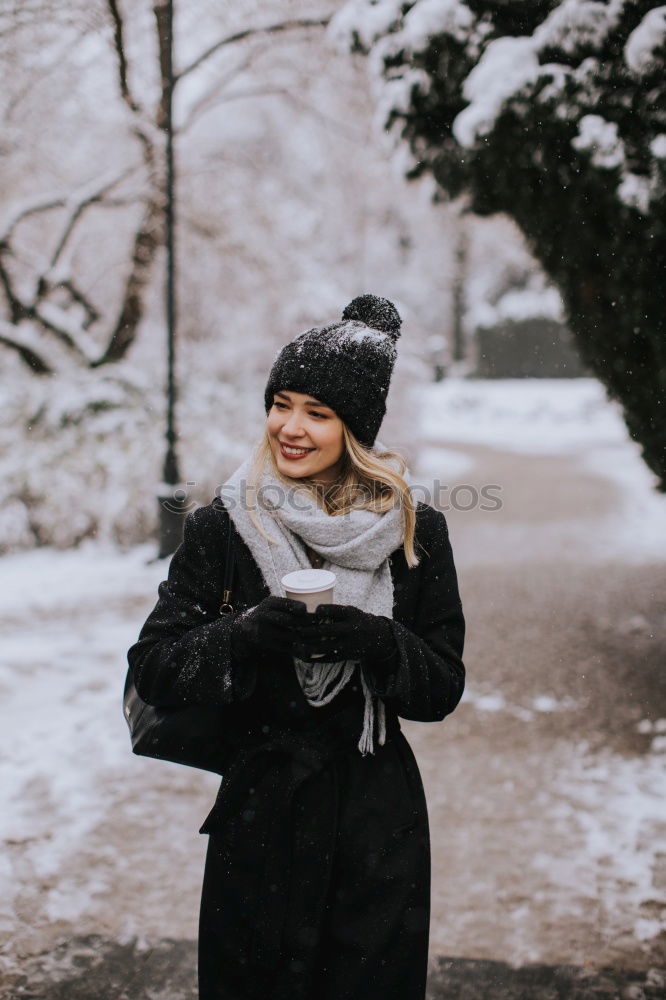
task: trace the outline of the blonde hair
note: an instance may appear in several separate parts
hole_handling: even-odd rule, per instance
[[[408,464],[399,452],[389,449],[377,453],[360,442],[342,421],[344,445],[341,472],[336,482],[327,487],[306,478],[297,480],[284,476],[277,468],[267,428],[256,446],[249,473],[248,487],[254,491],[257,487],[267,459],[270,463],[275,477],[287,487],[305,489],[330,516],[341,516],[353,510],[367,510],[382,513],[397,505],[402,508],[404,528],[404,550],[407,564],[411,569],[421,562],[414,547],[421,544],[415,538],[416,510],[413,497],[404,476]],[[272,541],[259,524],[255,507],[249,514],[257,529],[263,536]],[[391,466],[389,462],[396,462],[399,472]]]

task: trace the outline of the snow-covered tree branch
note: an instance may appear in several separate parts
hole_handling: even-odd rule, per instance
[[[87,295],[79,286],[66,255],[66,249],[77,226],[91,207],[100,204],[134,171],[133,167],[114,173],[64,195],[41,198],[13,209],[0,236],[0,283],[3,289],[9,316],[15,328],[10,332],[10,324],[5,321],[2,342],[4,346],[13,348],[36,375],[52,374],[54,367],[43,355],[46,344],[26,343],[24,331],[18,330],[24,322],[32,329],[40,328],[43,333],[52,334],[66,347],[73,358],[85,364],[91,364],[99,351],[87,330],[100,319],[100,312]],[[13,273],[12,262],[19,256],[14,247],[13,240],[20,223],[60,208],[65,214],[52,249],[41,248],[32,278],[28,281],[24,272],[18,277]],[[49,299],[58,288],[67,294],[67,306],[57,305]],[[67,309],[72,305],[80,307],[81,317]]]
[[[228,46],[250,39],[283,33],[298,29],[317,27],[326,27],[330,21],[330,16],[324,16],[320,18],[303,18],[277,22],[273,24],[259,27],[252,27],[231,33],[219,39],[176,74],[176,84],[184,78],[197,69],[213,56]]]
[[[128,130],[138,144],[142,166],[132,166],[117,176],[98,178],[81,189],[57,195],[40,195],[9,210],[0,242],[0,281],[7,307],[7,324],[26,324],[58,339],[73,361],[95,368],[121,360],[135,341],[145,309],[144,300],[152,279],[155,260],[163,241],[164,172],[162,150],[165,139],[165,109],[171,83],[167,72],[165,6],[156,0],[152,8],[157,57],[158,94],[151,110],[147,101],[138,98],[129,50],[131,28],[128,19],[132,11],[117,0],[102,0],[107,15],[116,74],[115,79],[118,97],[127,115]],[[128,175],[142,173],[144,178],[137,221],[127,261],[127,274],[114,317],[110,320],[79,283],[67,259],[67,248],[78,225],[92,205],[110,204],[109,196]],[[222,50],[260,39],[329,24],[329,16],[286,19],[225,34],[195,57],[175,76],[174,85],[193,74]],[[25,263],[14,250],[14,237],[23,224],[47,212],[60,212],[59,232],[49,251],[39,246],[40,259],[26,272]],[[193,103],[182,127],[191,127],[204,112],[230,96],[223,91],[236,74],[222,71],[204,93]],[[28,348],[16,330],[12,337],[5,333],[0,343],[16,351],[32,372],[43,375],[58,370],[33,347]],[[246,88],[243,93],[250,96],[282,92],[280,88],[263,85]],[[66,293],[66,302],[53,303],[50,298],[55,290]],[[250,56],[234,68],[241,73]]]

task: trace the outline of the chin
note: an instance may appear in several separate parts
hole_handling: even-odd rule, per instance
[[[306,473],[300,473],[297,471],[291,469],[287,469],[281,466],[280,467],[280,472],[289,478],[304,478],[306,475]]]
[[[279,453],[275,456],[276,460],[276,464],[280,472],[290,478],[303,478],[311,473],[293,467],[293,465],[283,458]]]

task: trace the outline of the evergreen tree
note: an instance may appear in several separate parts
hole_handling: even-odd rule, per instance
[[[338,13],[330,29],[344,46],[369,54],[384,122],[411,150],[408,178],[431,172],[440,191],[453,198],[465,194],[473,211],[485,215],[504,211],[517,222],[545,271],[560,289],[581,356],[622,407],[630,436],[640,444],[644,458],[666,492],[666,97],[666,6],[645,0],[415,0],[350,0]]]

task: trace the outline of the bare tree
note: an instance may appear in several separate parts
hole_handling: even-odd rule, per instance
[[[168,40],[164,0],[155,0],[151,8],[158,70],[157,99],[142,99],[133,81],[133,70],[128,52],[127,23],[119,0],[102,0],[113,43],[117,96],[125,110],[127,127],[137,149],[136,159],[121,171],[100,176],[76,190],[52,195],[38,194],[30,201],[13,209],[0,233],[0,285],[4,297],[5,316],[0,318],[0,344],[15,351],[33,375],[50,376],[66,363],[94,369],[123,359],[138,335],[158,253],[164,242],[165,174],[163,150],[167,126],[166,105],[171,85],[168,73],[167,48]],[[138,215],[129,250],[126,273],[120,298],[111,317],[90,296],[73,270],[69,251],[76,232],[93,206],[111,208],[136,204]],[[174,88],[225,49],[246,45],[254,40],[312,28],[324,28],[329,17],[309,18],[305,17],[252,26],[221,36],[175,73]],[[29,267],[17,247],[17,238],[23,222],[57,212],[59,221],[51,250]],[[194,102],[178,131],[182,134],[223,97],[235,74],[220,73]],[[10,33],[32,18],[45,15],[48,4],[37,2],[29,8],[17,5],[0,21],[0,33]]]

